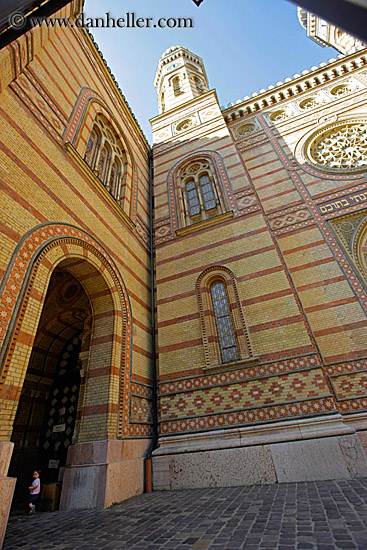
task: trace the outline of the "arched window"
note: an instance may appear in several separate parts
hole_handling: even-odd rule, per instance
[[[222,213],[226,210],[224,201],[216,177],[215,171],[208,160],[204,159],[198,159],[185,166],[179,173],[178,178],[180,209],[182,213],[182,225],[187,226],[218,215]]]
[[[115,130],[110,122],[103,115],[98,115],[95,120],[85,152],[84,159],[115,199],[121,201],[123,194],[123,186],[125,183],[127,167],[127,159],[126,154],[123,150],[122,144]]]
[[[216,207],[216,202],[211,182],[208,174],[206,172],[204,175],[200,176],[199,181],[201,193],[203,201],[204,208],[206,211]]]
[[[180,78],[181,77],[177,76],[173,78],[172,82],[174,93],[176,96],[182,93],[182,91],[180,83]]]
[[[200,214],[200,205],[198,192],[195,184],[194,180],[190,180],[186,182],[186,191],[188,206],[189,214],[191,217]]]
[[[232,362],[238,360],[238,353],[236,340],[228,300],[228,298],[225,285],[223,281],[215,281],[210,288],[212,302],[217,332],[221,355],[222,363]]]
[[[101,140],[101,133],[97,126],[94,126],[91,132],[87,145],[84,158],[88,165],[93,169],[95,165],[96,158],[98,150]]]
[[[162,113],[166,112],[165,111],[165,98],[164,91],[161,95],[161,105]]]
[[[235,278],[232,272],[226,266],[213,266],[204,271],[198,278],[196,287],[201,325],[206,367],[216,367],[240,361],[244,362],[255,359],[253,355],[249,333],[245,321],[240,301]]]
[[[109,168],[111,157],[111,149],[108,143],[105,141],[101,150],[99,157],[97,171],[98,178],[105,184],[107,180],[109,172]]]
[[[108,186],[110,191],[113,196],[117,196],[119,193],[119,188],[121,177],[121,164],[118,158],[116,156],[115,158],[112,165],[110,175]]]
[[[199,77],[195,76],[194,79],[196,86],[197,90],[199,93],[203,93],[205,92],[204,87],[204,85],[202,81]]]

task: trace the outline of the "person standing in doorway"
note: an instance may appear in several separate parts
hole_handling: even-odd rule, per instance
[[[38,498],[40,493],[40,485],[41,487],[40,478],[40,471],[34,471],[33,476],[33,481],[30,487],[29,486],[30,495],[28,500],[29,510],[29,515],[35,513],[36,509],[35,502]]]

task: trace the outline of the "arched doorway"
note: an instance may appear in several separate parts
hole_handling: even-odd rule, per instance
[[[87,294],[77,279],[61,267],[57,267],[52,274],[38,326],[16,414],[11,440],[14,444],[14,448],[9,475],[18,479],[14,498],[15,504],[24,501],[32,474],[33,469],[41,469],[43,483],[61,481],[69,447],[73,440],[75,428],[81,377],[80,378],[81,361],[79,357],[82,350],[89,346],[90,330],[88,323],[90,316],[90,304]],[[84,334],[85,325],[87,329]]]
[[[143,491],[143,442],[137,445],[123,440],[130,432],[130,378],[132,342],[131,337],[131,312],[128,296],[122,279],[111,257],[95,239],[80,229],[64,224],[40,225],[19,243],[0,289],[0,310],[3,303],[0,326],[0,406],[4,412],[0,425],[0,431],[10,459],[11,451],[10,438],[26,441],[24,424],[31,427],[38,453],[32,455],[34,460],[44,460],[49,468],[49,460],[59,460],[60,470],[63,457],[51,458],[40,449],[40,443],[50,443],[52,436],[46,426],[52,414],[53,426],[64,425],[65,416],[57,399],[52,413],[52,400],[42,403],[42,407],[24,407],[29,417],[37,410],[39,418],[21,423],[18,408],[21,394],[25,395],[28,385],[31,399],[38,397],[35,383],[45,382],[38,371],[36,379],[32,378],[32,370],[39,348],[44,349],[50,376],[46,383],[48,395],[55,389],[60,393],[66,389],[62,363],[63,355],[78,337],[81,342],[80,352],[75,351],[77,365],[73,364],[70,368],[80,373],[77,410],[74,428],[70,427],[68,442],[68,462],[65,469],[61,501],[63,508],[103,507]],[[63,316],[56,310],[50,297],[59,277],[69,278],[69,285],[63,295],[67,303],[80,286],[80,303],[67,304]]]

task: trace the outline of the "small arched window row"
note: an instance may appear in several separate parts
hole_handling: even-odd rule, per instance
[[[103,116],[97,116],[93,125],[86,148],[84,159],[98,178],[117,201],[122,201],[126,181],[127,163],[127,158],[122,144],[111,124]]]
[[[196,159],[182,169],[178,175],[178,181],[180,210],[182,214],[181,225],[187,226],[218,215],[226,211],[225,203],[221,191],[216,173],[210,162],[205,159]]]

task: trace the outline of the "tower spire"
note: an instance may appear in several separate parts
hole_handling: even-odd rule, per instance
[[[208,81],[203,62],[201,58],[184,47],[178,46],[174,46],[167,49],[160,58],[154,81],[154,85],[158,94],[159,112],[161,114],[203,94],[209,90]]]

